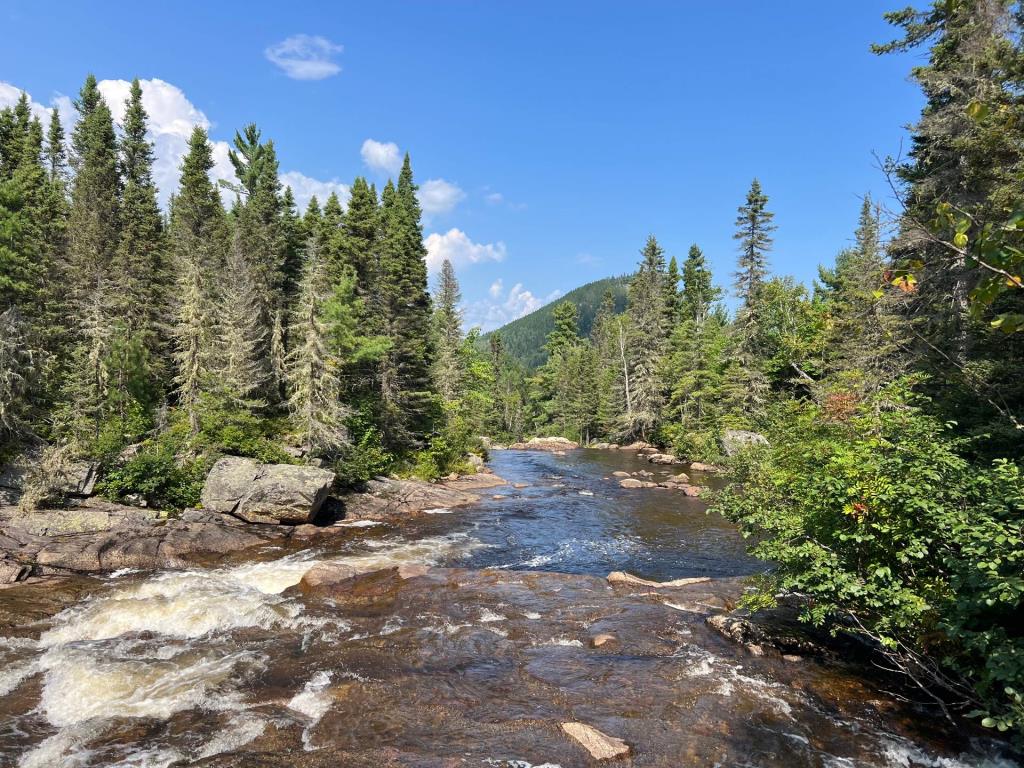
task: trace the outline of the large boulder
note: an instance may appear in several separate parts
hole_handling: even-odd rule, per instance
[[[52,467],[45,465],[39,452],[30,452],[19,455],[7,464],[0,467],[0,505],[15,504],[34,478],[43,480],[49,494],[58,497],[87,497],[93,494],[98,476],[99,465],[95,462],[72,460],[54,462]]]
[[[201,497],[204,508],[224,514],[233,515],[249,522],[260,523],[307,523],[312,521],[327,497],[335,479],[334,472],[316,467],[280,464],[260,464],[252,459],[230,456],[219,459],[208,475]]]
[[[745,430],[727,429],[723,432],[721,439],[722,449],[727,456],[732,456],[747,448],[755,446],[767,446],[769,443],[765,436],[755,432]]]

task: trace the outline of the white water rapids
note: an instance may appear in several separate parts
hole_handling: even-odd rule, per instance
[[[369,542],[365,552],[317,560],[305,553],[271,561],[217,569],[194,569],[161,573],[142,579],[133,575],[115,579],[88,599],[58,614],[37,642],[0,638],[0,696],[8,694],[33,675],[42,674],[40,713],[56,731],[20,759],[19,768],[49,768],[94,765],[85,744],[101,735],[115,718],[165,718],[188,708],[232,713],[230,727],[197,746],[190,754],[159,748],[131,752],[114,765],[160,767],[178,760],[196,759],[235,749],[260,735],[267,723],[249,711],[243,685],[265,660],[258,647],[248,647],[239,631],[249,628],[286,630],[342,637],[349,627],[344,620],[306,618],[301,601],[281,594],[320,562],[341,562],[363,573],[403,564],[434,564],[482,546],[463,533],[408,541],[394,539]],[[315,697],[327,680],[297,681],[289,707],[314,722],[324,712]],[[12,655],[21,659],[10,665]]]

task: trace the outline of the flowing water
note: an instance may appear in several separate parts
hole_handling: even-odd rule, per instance
[[[559,730],[559,722],[582,721],[628,742],[633,754],[617,764],[643,766],[1015,766],[1001,747],[968,732],[957,733],[928,710],[898,702],[856,668],[837,661],[753,656],[709,630],[705,617],[732,604],[743,589],[740,577],[761,571],[730,524],[705,512],[702,503],[668,490],[620,490],[611,471],[658,470],[628,454],[579,451],[560,457],[541,453],[499,452],[491,466],[512,483],[475,507],[435,511],[398,529],[384,524],[344,524],[305,551],[266,548],[245,562],[157,573],[126,573],[0,591],[0,765],[47,768],[61,766],[483,766],[568,768],[593,764],[587,754]],[[613,569],[660,580],[703,574],[714,581],[677,591],[611,586],[602,578]],[[304,574],[323,563],[346,565],[365,574],[340,587],[299,585]],[[426,573],[380,569],[412,564],[439,566]],[[615,640],[595,648],[591,640],[606,633]],[[61,601],[69,606],[55,614],[44,606]]]

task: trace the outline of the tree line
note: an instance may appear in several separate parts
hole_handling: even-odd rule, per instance
[[[165,213],[159,205],[140,82],[133,81],[121,125],[117,125],[91,74],[76,99],[77,121],[68,140],[55,108],[45,130],[24,93],[16,106],[0,111],[0,433],[4,454],[34,446],[99,460],[108,471],[105,488],[115,496],[142,491],[152,502],[183,505],[196,499],[195,480],[219,451],[286,461],[297,455],[336,464],[352,482],[398,466],[437,463],[428,452],[448,428],[444,394],[453,391],[446,373],[450,327],[437,322],[428,283],[420,208],[408,155],[397,178],[378,190],[364,178],[355,179],[345,208],[335,194],[298,212],[291,190],[280,185],[275,146],[252,124],[236,134],[229,155],[235,178],[231,183],[214,183],[212,146],[204,128],[194,128],[181,166],[180,182]]]

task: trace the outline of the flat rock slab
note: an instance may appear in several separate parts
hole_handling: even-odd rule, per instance
[[[616,571],[608,574],[606,578],[609,583],[617,583],[654,588],[678,588],[712,581],[709,577],[691,577],[662,582],[651,581],[622,571]]]
[[[578,742],[595,760],[604,760],[627,756],[631,748],[622,740],[608,735],[587,724],[576,722],[568,722],[561,725],[563,731]]]
[[[414,480],[403,480],[383,477],[367,482],[365,492],[347,494],[341,498],[344,508],[345,518],[349,520],[392,520],[421,514],[429,510],[448,509],[480,501],[480,497],[475,491],[507,485],[507,480],[490,473],[463,476],[443,483],[430,483]]]

